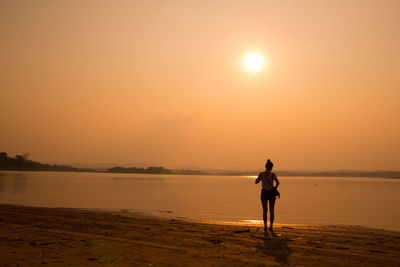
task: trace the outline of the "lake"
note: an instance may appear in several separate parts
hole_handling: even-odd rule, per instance
[[[259,223],[262,218],[262,210],[259,198],[261,185],[254,185],[255,177],[243,176],[160,175],[135,174],[55,172],[26,172],[0,171],[0,203],[22,205],[48,207],[61,207],[139,212],[153,215],[210,221],[223,221]],[[276,200],[276,223],[289,224],[325,224],[356,225],[400,231],[400,179],[329,177],[279,177],[281,198]]]

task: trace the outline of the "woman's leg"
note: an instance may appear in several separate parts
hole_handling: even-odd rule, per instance
[[[273,228],[274,216],[274,212],[275,200],[277,199],[273,198],[269,200],[270,217],[270,228],[268,229],[272,230]]]
[[[262,202],[263,214],[264,228],[266,231],[267,227],[267,217],[268,209],[268,205],[267,201],[263,200],[260,201]]]

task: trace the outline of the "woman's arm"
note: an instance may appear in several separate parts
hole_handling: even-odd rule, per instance
[[[256,179],[255,182],[255,184],[258,184],[261,180],[261,172]]]
[[[276,184],[275,188],[279,188],[278,187],[280,183],[276,175],[274,174],[273,178],[276,182]]]

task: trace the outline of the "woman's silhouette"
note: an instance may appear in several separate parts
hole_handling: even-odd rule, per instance
[[[270,217],[270,225],[269,230],[271,231],[273,230],[274,214],[274,209],[276,197],[273,192],[273,189],[278,187],[280,183],[276,175],[272,172],[273,164],[269,159],[265,165],[266,170],[260,173],[255,181],[256,184],[262,181],[261,200],[263,209],[263,213],[264,229],[266,232],[267,228],[267,221],[268,205],[269,203]],[[273,184],[274,180],[276,183],[275,188]]]

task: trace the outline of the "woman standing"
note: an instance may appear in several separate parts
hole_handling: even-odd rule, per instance
[[[276,175],[272,172],[273,164],[269,158],[265,166],[266,170],[260,173],[255,182],[257,185],[260,181],[262,182],[261,199],[263,209],[263,213],[264,229],[266,232],[267,228],[267,221],[268,205],[269,203],[270,217],[270,225],[269,230],[271,231],[273,230],[274,214],[274,209],[276,197],[273,190],[274,189],[278,188],[279,184],[280,184],[278,179]],[[274,187],[274,180],[276,184]]]

